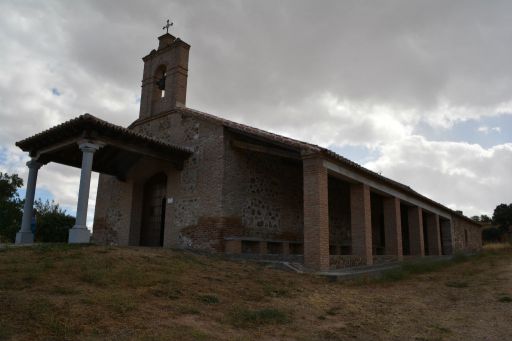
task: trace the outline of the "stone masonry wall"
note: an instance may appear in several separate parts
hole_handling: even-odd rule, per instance
[[[125,227],[130,225],[130,216],[125,212],[130,212],[132,203],[131,188],[131,184],[118,181],[115,177],[101,174],[99,178],[93,229],[92,241],[99,244],[109,245],[114,244],[128,245],[129,231]]]
[[[190,229],[203,221],[202,229],[214,229],[213,223],[204,225],[204,221],[212,222],[222,220],[222,184],[224,167],[223,162],[223,127],[197,118],[191,115],[179,113],[171,113],[144,122],[134,127],[134,131],[177,145],[194,149],[194,154],[186,161],[177,181],[169,186],[167,196],[171,197],[171,191],[173,202],[166,207],[172,215],[166,214],[166,228],[163,246],[188,247],[207,249],[213,251],[220,249],[219,242],[199,238],[195,240],[186,235]],[[140,176],[140,172],[131,173],[126,183],[122,183],[114,178],[101,175],[96,207],[94,234],[100,239],[105,240],[105,235],[115,235],[105,229],[129,236],[130,218],[126,217],[136,206],[141,199],[134,200],[132,207],[120,208],[116,218],[107,218],[106,213],[114,210],[118,203],[108,198],[120,196],[131,199],[134,194],[134,188],[133,181],[143,182]],[[120,239],[113,236],[112,243],[127,245],[129,239]],[[155,174],[147,174],[148,178]]]
[[[240,222],[239,228],[231,231],[235,236],[269,239],[302,241],[303,237],[302,170],[302,163],[265,154],[236,149],[232,147],[229,138],[225,142],[225,162],[224,193],[223,197],[224,215]]]
[[[478,226],[456,216],[452,215],[452,220],[454,237],[454,252],[467,251],[473,252],[481,250],[482,244],[481,227]],[[466,232],[467,234],[467,245],[466,242]]]

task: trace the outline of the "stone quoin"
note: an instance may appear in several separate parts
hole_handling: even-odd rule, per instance
[[[190,45],[166,32],[160,37],[158,47],[143,58],[144,64],[139,118],[126,128],[114,125],[88,114],[81,116],[16,143],[31,156],[29,177],[23,222],[16,240],[20,244],[34,242],[28,224],[31,214],[38,169],[51,161],[82,168],[76,224],[70,231],[69,242],[162,247],[202,250],[217,253],[251,254],[263,258],[301,261],[307,269],[320,270],[372,264],[412,257],[448,255],[460,251],[477,251],[482,247],[481,226],[463,215],[418,193],[409,187],[367,169],[325,148],[268,132],[186,107],[188,64]],[[85,226],[91,171],[100,172],[92,237]]]

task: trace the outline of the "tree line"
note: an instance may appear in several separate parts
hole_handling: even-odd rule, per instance
[[[16,174],[9,175],[9,174],[0,172],[0,242],[14,242],[16,234],[20,230],[23,211],[24,200],[19,197],[18,190],[23,187],[23,180]],[[54,201],[44,200],[39,198],[34,202],[35,222],[36,226],[35,235],[35,241],[40,242],[66,242],[68,238],[68,230],[74,225],[75,217],[71,216]]]
[[[510,242],[510,235],[512,232],[512,203],[507,205],[503,203],[496,206],[494,210],[492,218],[485,215],[477,216],[472,217],[472,219],[485,225],[487,225],[482,232],[482,237],[484,242],[499,242],[509,240]]]

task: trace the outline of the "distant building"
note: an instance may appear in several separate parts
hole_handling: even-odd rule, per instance
[[[32,156],[27,193],[27,212],[31,210],[30,194],[35,188],[36,169],[50,161],[82,168],[82,174],[76,224],[70,231],[70,242],[89,242],[89,235],[85,227],[90,174],[91,169],[100,173],[94,221],[93,241],[102,244],[157,246],[195,249],[216,252],[260,254],[264,257],[302,259],[306,267],[321,270],[403,259],[403,256],[446,255],[458,251],[480,250],[482,244],[480,224],[416,192],[409,187],[375,173],[325,148],[271,133],[188,108],[186,103],[189,45],[168,33],[159,37],[159,47],[143,58],[144,63],[140,115],[128,128],[119,127],[87,114],[16,143]],[[30,241],[30,235],[22,228],[17,239],[21,243]]]

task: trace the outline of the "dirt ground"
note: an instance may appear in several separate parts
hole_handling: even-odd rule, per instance
[[[32,247],[0,249],[0,340],[392,340],[512,340],[512,247],[493,248],[479,255],[428,270],[409,267],[409,271],[390,274],[379,281],[362,279],[350,282],[330,282],[321,277],[283,272],[254,263],[229,261],[219,256],[206,256],[164,249],[103,247],[93,246],[44,245]]]

